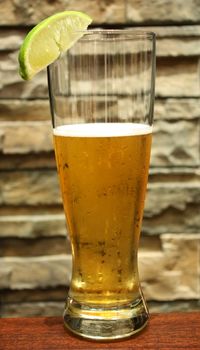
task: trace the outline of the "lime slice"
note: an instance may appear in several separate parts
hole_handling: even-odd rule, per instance
[[[22,78],[26,80],[30,79],[41,70],[57,59],[61,53],[66,51],[84,34],[77,31],[84,31],[93,20],[87,15],[81,12],[75,11],[65,11],[53,15],[47,18],[34,27],[27,35],[20,49],[19,56],[19,72]]]

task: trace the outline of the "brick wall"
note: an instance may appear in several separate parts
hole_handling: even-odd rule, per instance
[[[66,230],[53,153],[45,70],[30,82],[25,83],[19,78],[17,58],[18,50],[24,36],[31,26],[52,13],[66,9],[75,9],[85,11],[93,17],[95,26],[116,27],[146,26],[157,33],[157,73],[154,138],[149,182],[139,260],[141,278],[144,292],[152,311],[188,310],[200,308],[200,120],[200,80],[199,76],[200,36],[200,0],[91,0],[79,1],[71,0],[45,1],[4,0],[1,10],[0,27],[0,276],[1,316],[34,315],[61,315],[66,294],[66,287],[69,282],[71,265],[69,244],[65,237]]]

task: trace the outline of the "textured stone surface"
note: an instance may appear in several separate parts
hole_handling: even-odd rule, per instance
[[[40,316],[62,316],[64,308],[64,300],[61,302],[52,301],[46,302],[36,302],[18,303],[4,304],[1,306],[0,313],[0,317],[19,317]]]
[[[16,316],[19,309],[19,306],[17,310],[17,306],[19,303],[23,303],[23,306],[27,305],[32,312],[37,312],[38,304],[42,303],[45,308],[44,312],[48,312],[49,306],[49,302],[55,302],[59,303],[59,301],[63,308],[63,302],[66,300],[67,290],[66,286],[60,286],[52,288],[44,289],[31,289],[14,290],[2,289],[0,292],[0,298],[2,302],[1,309],[8,316],[10,308],[14,311],[14,307],[16,306],[15,313],[16,311]],[[148,300],[148,306],[151,312],[160,312],[179,311],[200,310],[200,301],[197,299],[190,299],[192,300],[187,300],[163,301],[154,301]],[[24,313],[25,317],[26,315],[25,311]]]
[[[12,289],[14,290],[8,289],[1,289],[0,292],[0,299],[4,304],[8,303],[33,302],[44,301],[42,302],[55,301],[64,301],[66,298],[67,293],[68,289],[66,286],[57,286],[57,287],[34,289]]]
[[[0,204],[17,205],[27,205],[50,204],[57,204],[61,203],[60,191],[58,186],[58,182],[57,175],[55,170],[51,171],[47,171],[32,171],[14,172],[2,173],[0,179]]]
[[[71,272],[71,257],[64,254],[55,255],[38,257],[26,257],[22,258],[18,257],[12,257],[0,258],[0,288],[22,289],[41,288],[49,287],[53,287],[61,285],[69,285],[70,278]]]
[[[7,51],[7,50],[11,51],[18,50],[23,41],[23,39],[25,36],[27,32],[27,30],[19,29],[17,28],[14,30],[6,28],[6,29],[1,28],[0,33],[0,51]]]
[[[200,224],[199,219],[200,205],[194,202],[194,203],[187,204],[185,209],[181,210],[174,209],[173,200],[171,200],[173,204],[168,203],[168,206],[158,214],[152,215],[150,218],[148,215],[147,209],[146,209],[143,222],[142,232],[149,235],[156,235],[171,232],[178,234],[183,232],[192,233],[200,233]],[[162,187],[161,185],[157,195],[157,207],[159,207],[160,200],[162,196]],[[181,197],[184,197],[184,194],[181,193],[179,202],[181,201]],[[150,206],[148,199],[146,202],[149,208]],[[155,200],[153,203],[155,204]]]
[[[198,97],[200,96],[199,85],[198,70],[198,66],[196,58],[190,58],[185,59],[185,58],[177,60],[172,58],[164,59],[160,59],[160,63],[158,57],[157,61],[156,82],[156,96],[169,97],[194,97],[192,96]]]
[[[47,100],[17,100],[19,99],[5,100],[1,99],[0,102],[0,121],[17,121],[15,120],[23,121],[27,121],[25,120],[32,121],[46,121],[46,120],[50,121],[50,114],[49,101]]]
[[[44,214],[42,215],[10,215],[0,216],[0,237],[4,238],[8,237],[29,238],[35,238],[59,236],[64,237],[66,236],[66,230],[65,219],[64,214]]]
[[[149,302],[150,311],[191,310],[200,308],[200,222],[199,218],[200,208],[200,103],[199,72],[200,40],[200,0],[101,0],[86,0],[81,2],[76,0],[40,1],[4,0],[1,5],[0,32],[0,255],[0,297],[1,301],[0,316],[61,315],[71,270],[71,259],[69,255],[69,242],[65,245],[66,227],[56,170],[52,141],[46,75],[45,69],[30,82],[23,82],[18,73],[18,50],[26,33],[33,24],[55,12],[70,9],[77,9],[87,12],[93,17],[94,23],[100,27],[103,22],[109,26],[119,25],[157,32],[157,69],[154,137],[148,191],[140,247],[140,271],[144,293]],[[124,96],[125,87],[121,86],[122,96],[111,96],[108,108],[113,117],[117,113],[124,119],[132,109],[132,101]],[[105,118],[104,99],[98,95],[97,118]],[[87,89],[87,81],[83,81],[85,92]],[[127,46],[128,52],[132,51],[133,47]],[[103,91],[100,83],[99,94]],[[131,82],[128,76],[127,85]]]
[[[170,165],[179,166],[179,165],[186,166],[195,166],[199,165],[199,132],[198,121],[178,121],[175,123],[169,123],[165,121],[157,120],[154,125],[154,130],[152,152],[151,164],[155,166],[172,166]]]
[[[127,0],[127,20],[132,23],[139,23],[146,22],[150,23],[154,22],[159,23],[170,23],[199,22],[200,14],[200,4],[199,0],[192,0],[184,1],[184,5],[182,0],[153,0],[150,2],[147,0]]]
[[[182,174],[182,180],[174,182],[166,184],[165,182],[155,183],[149,184],[149,188],[146,201],[145,212],[143,224],[143,233],[151,235],[157,235],[169,232],[178,233],[187,232],[189,233],[200,232],[199,216],[200,208],[200,190],[198,177],[194,182],[185,181]],[[48,209],[49,213],[33,214],[33,208],[25,215],[17,214],[15,210],[8,214],[0,216],[0,237],[4,238],[9,237],[28,238],[51,237],[55,236],[66,237],[66,229],[64,213],[53,213]],[[27,192],[28,198],[23,197],[23,203],[30,199]],[[37,194],[35,194],[33,198],[37,204]],[[54,197],[46,189],[46,193],[49,193],[49,198]],[[170,176],[170,171],[163,177]],[[153,238],[147,244],[151,245]],[[60,196],[56,199],[61,201]],[[45,201],[49,202],[48,196]],[[22,187],[25,185],[22,182]],[[20,197],[17,201],[20,202]],[[31,197],[33,197],[33,191]],[[187,180],[187,172],[186,177]]]
[[[96,0],[89,0],[82,2],[78,2],[75,0],[62,0],[50,2],[46,0],[41,3],[39,0],[32,2],[29,0],[25,2],[20,0],[13,2],[10,0],[5,0],[2,9],[2,15],[0,24],[32,24],[37,22],[53,13],[64,10],[71,9],[84,11],[92,16],[94,23],[118,23],[125,22],[125,9],[126,7],[126,20],[130,23],[164,23],[199,22],[200,12],[200,5],[198,0],[191,0],[185,1],[183,7],[182,0],[171,1],[163,0],[152,0],[150,4],[148,0],[127,0],[127,5],[125,8],[125,0],[113,0],[109,2],[105,0],[100,1]]]
[[[177,169],[172,167],[173,168],[151,168],[150,172],[148,189],[145,207],[145,216],[143,222],[143,233],[151,235],[158,235],[170,232],[179,234],[183,232],[192,233],[200,233],[200,227],[199,215],[200,211],[200,173],[198,169],[196,170],[192,168],[181,168]]]
[[[56,167],[55,156],[54,151],[50,151],[52,152],[29,153],[23,154],[0,154],[0,171],[11,170],[20,170],[24,169],[28,170],[45,169],[54,169],[55,171]]]
[[[4,97],[9,99],[16,98],[26,98],[41,97],[43,98],[48,96],[46,70],[44,70],[38,74],[36,78],[29,81],[24,82],[19,75],[18,70],[18,52],[4,53],[0,53],[0,98]]]
[[[199,87],[198,62],[198,57],[179,57],[181,58],[173,57],[157,57],[156,82],[156,87],[155,91],[157,96],[168,97],[199,97],[200,95]],[[104,79],[105,75],[105,67],[102,68],[101,63],[104,59],[103,54],[99,58],[99,64],[97,65],[98,75],[98,80],[96,80],[95,85],[91,81],[90,76],[82,74],[81,65],[77,63],[71,69],[71,76],[72,76],[70,88],[71,94],[77,93],[84,96],[88,94],[98,95],[102,95],[107,92],[111,95],[122,95],[129,96],[137,94],[140,89],[148,89],[148,85],[144,87],[143,80],[144,78],[141,72],[141,79],[132,74],[134,65],[127,64],[126,71],[121,73],[123,78],[121,81],[117,80],[119,84],[113,84],[113,76],[118,75],[119,69],[117,65],[114,70],[108,68],[106,90],[105,89],[105,83]]]
[[[85,12],[93,18],[93,22],[96,23],[106,22],[111,23],[120,23],[125,21],[125,0],[113,0],[109,2],[106,0],[97,1],[99,0],[87,0],[82,2],[74,0],[65,0],[51,1],[45,0],[43,1],[37,0],[33,2],[29,0],[25,1],[21,0],[17,0],[13,2],[12,0],[4,0],[4,6],[2,6],[2,14],[0,24],[3,25],[13,24],[22,25],[20,24],[27,25],[34,24],[51,15],[57,12],[65,10],[76,10]]]
[[[63,314],[64,304],[64,298],[63,301],[35,302],[24,302],[19,304],[15,303],[3,304],[1,308],[0,313],[1,317],[18,317],[41,316],[60,316]],[[185,312],[193,310],[194,311],[200,310],[200,303],[196,301],[188,301],[154,302],[148,301],[148,306],[150,313],[173,312]]]
[[[199,206],[200,202],[200,181],[190,183],[183,181],[181,182],[165,183],[159,182],[161,183],[153,183],[149,184],[145,208],[145,213],[147,217],[151,217],[155,215],[155,216],[165,212],[170,209],[176,212],[182,212],[182,215],[186,215],[187,208],[191,205],[194,206]]]
[[[200,234],[187,236],[189,235],[183,234],[178,236],[171,234],[161,236],[161,251],[155,250],[146,251],[141,249],[139,256],[139,267],[141,278],[146,298],[152,300],[198,299],[199,295],[200,259],[199,253],[200,241]],[[27,288],[52,287],[69,284],[71,272],[71,261],[70,256],[62,255],[53,255],[55,256],[28,258],[19,258],[13,257],[1,258],[0,271],[0,282],[1,288],[22,289]]]
[[[13,121],[50,121],[50,116],[49,101],[45,99],[31,100],[22,100],[14,99],[10,100],[2,99],[0,101],[0,121],[6,121],[4,122]],[[155,105],[155,109],[154,118],[160,120],[196,119],[198,119],[200,114],[200,98],[168,98],[164,99],[156,98]],[[131,103],[130,99],[120,97],[118,98],[112,98],[109,104],[110,108],[117,108],[117,103],[119,108],[124,108],[124,106],[128,107]],[[99,115],[103,117],[103,112],[99,111]],[[99,102],[99,110],[101,106]],[[43,123],[44,127],[47,123]],[[2,129],[2,127],[4,124],[0,124]]]
[[[17,154],[23,153],[45,151],[49,151],[53,149],[52,134],[52,130],[50,122],[25,122],[27,123],[21,122],[3,122],[0,124],[1,126],[0,147],[0,151],[5,154],[14,153],[19,153]]]
[[[180,56],[192,56],[197,55],[197,57],[200,53],[200,49],[199,47],[200,43],[200,39],[199,37],[189,38],[184,37],[180,38],[158,38],[157,43],[157,48],[156,52],[158,57],[161,56],[169,56],[173,57]]]
[[[65,254],[71,252],[69,245],[69,241],[66,240],[66,237],[42,237],[35,239],[30,239],[30,237],[26,238],[15,238],[7,238],[1,239],[0,250],[0,257],[11,257],[15,256],[22,257],[32,257],[50,255]]]
[[[194,119],[198,119],[200,114],[200,99],[196,98],[195,99],[189,98],[184,98],[176,99],[172,98],[166,99],[162,99],[156,98],[155,103],[154,116],[155,120],[165,120],[163,119],[172,120]]]
[[[147,27],[147,31],[152,31],[156,33],[157,39],[156,51],[157,57],[172,56],[194,56],[200,54],[199,42],[200,44],[200,26],[196,25],[194,26],[182,26],[178,27],[176,26],[162,27],[158,26],[154,27],[151,26]],[[19,50],[21,44],[28,30],[24,28],[13,30],[8,28],[4,29],[2,28],[0,31],[0,51],[4,51],[7,50],[12,51]],[[144,27],[138,28],[144,31]],[[130,46],[126,49],[131,50]]]
[[[195,97],[200,96],[198,73],[198,57],[188,57],[186,58],[182,57],[176,58],[178,57],[158,57],[157,62],[156,92],[158,96],[167,97]],[[46,76],[45,70],[41,72],[31,81],[27,82],[23,82],[18,73],[18,67],[17,52],[8,53],[0,53],[0,98],[47,98],[48,96]],[[102,93],[102,83],[101,79],[95,89],[96,89],[96,93]],[[85,93],[88,91],[88,84],[84,81],[83,81]],[[125,91],[126,86],[121,86],[120,84],[121,94]],[[127,76],[126,84],[130,84],[130,76]]]
[[[171,234],[161,235],[161,240],[162,248],[160,252],[155,251],[147,252],[140,252],[139,267],[144,293],[147,299],[154,300],[198,299],[200,295],[200,240],[200,234],[192,235],[188,236],[183,234],[178,236]]]
[[[198,121],[178,121],[175,123],[170,123],[167,121],[162,121],[156,116],[157,121],[155,122],[154,129],[154,133],[151,163],[152,166],[180,166],[194,166],[199,164],[199,136]],[[52,132],[50,121],[42,122],[13,122],[0,122],[0,151],[4,154],[15,154],[34,153],[53,151]],[[160,106],[161,113],[164,107]],[[129,105],[126,103],[127,111]],[[126,99],[123,103],[124,106]],[[122,105],[120,108],[123,110]]]
[[[156,25],[158,26],[147,26],[148,29],[152,31],[157,33],[157,39],[166,37],[170,38],[169,37],[181,38],[184,37],[189,39],[200,36],[200,25],[197,24],[193,25],[185,25],[181,24],[179,25],[173,25],[165,26],[167,25],[162,26]]]
[[[33,171],[31,172],[25,171],[23,172],[6,172],[1,174],[0,181],[0,204],[16,205],[60,204],[61,200],[56,171]],[[190,205],[199,205],[200,199],[200,183],[198,179],[193,182],[182,181],[182,182],[166,182],[151,183],[148,187],[148,194],[146,204],[146,215],[150,217],[154,215],[157,215],[165,211],[170,208],[183,212]],[[158,203],[158,197],[159,199],[159,206]]]
[[[200,304],[199,300],[184,301],[180,300],[181,301],[177,301],[165,302],[167,301],[161,302],[154,302],[148,301],[148,305],[150,313],[154,313],[173,312],[180,312],[195,311],[199,311],[200,309]]]

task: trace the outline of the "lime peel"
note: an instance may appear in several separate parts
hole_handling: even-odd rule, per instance
[[[65,11],[53,15],[45,19],[33,28],[27,35],[20,49],[19,56],[19,73],[24,80],[29,80],[41,70],[46,67],[58,58],[60,54],[68,50],[79,38],[83,36],[83,31],[87,29],[88,26],[93,20],[85,13],[77,11]]]

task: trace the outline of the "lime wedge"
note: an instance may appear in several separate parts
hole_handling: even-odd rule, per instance
[[[22,78],[26,80],[30,79],[41,70],[57,59],[61,53],[66,51],[84,34],[77,31],[84,31],[93,20],[87,15],[81,12],[75,11],[65,11],[53,15],[45,19],[33,28],[26,36],[19,52],[19,72]]]

